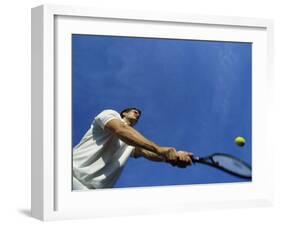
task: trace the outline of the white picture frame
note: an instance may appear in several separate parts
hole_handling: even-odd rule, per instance
[[[272,64],[273,60],[273,21],[264,19],[176,14],[164,14],[149,12],[115,11],[78,7],[50,5],[44,5],[32,9],[32,187],[31,213],[33,217],[43,220],[50,220],[138,214],[165,212],[175,212],[199,209],[237,207],[248,207],[270,205],[273,201],[273,179],[267,176],[273,171],[272,160],[273,154],[265,140],[267,128],[266,122],[270,109],[269,101],[273,80]],[[70,140],[69,133],[64,131],[71,131],[70,118],[69,114],[71,103],[69,96],[71,67],[69,39],[69,34],[74,32],[140,36],[154,36],[152,32],[158,32],[157,37],[173,37],[200,40],[248,41],[253,43],[253,160],[253,182],[245,184],[227,184],[197,185],[165,187],[98,190],[87,192],[71,192],[71,152],[67,152],[70,144],[59,140]],[[58,111],[58,104],[63,104],[62,110]],[[110,207],[105,200],[110,200]]]

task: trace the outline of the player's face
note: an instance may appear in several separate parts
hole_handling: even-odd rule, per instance
[[[125,113],[124,115],[128,120],[136,122],[133,124],[137,123],[138,119],[139,119],[140,115],[138,111],[133,109],[133,110],[130,111]]]

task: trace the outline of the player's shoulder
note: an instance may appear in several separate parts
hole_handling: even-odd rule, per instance
[[[97,123],[97,125],[103,129],[104,129],[105,125],[110,121],[114,119],[115,119],[121,120],[121,118],[120,114],[116,111],[111,109],[108,109],[104,110],[99,114],[96,116],[94,122],[93,121],[94,127]]]
[[[120,117],[120,115],[116,110],[110,109],[106,109],[102,111],[97,115],[97,117],[106,116],[114,116],[118,118]]]

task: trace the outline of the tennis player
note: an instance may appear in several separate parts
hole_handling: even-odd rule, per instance
[[[158,162],[163,162],[171,164],[174,166],[185,167],[192,163],[191,157],[192,153],[181,151],[176,151],[176,149],[172,147],[163,147],[156,144],[146,138],[136,130],[133,127],[138,121],[141,115],[141,110],[134,108],[128,108],[119,113],[113,110],[105,110],[96,116],[89,129],[79,143],[74,147],[73,154],[73,190],[85,190],[103,188],[112,188],[117,180],[125,164],[129,157],[137,158],[141,157]]]

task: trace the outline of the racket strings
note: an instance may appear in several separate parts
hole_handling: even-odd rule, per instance
[[[245,163],[240,160],[234,158],[229,156],[219,155],[215,155],[213,156],[212,157],[212,161],[219,167],[234,173],[237,174],[248,177],[252,176],[251,175],[251,167]]]

